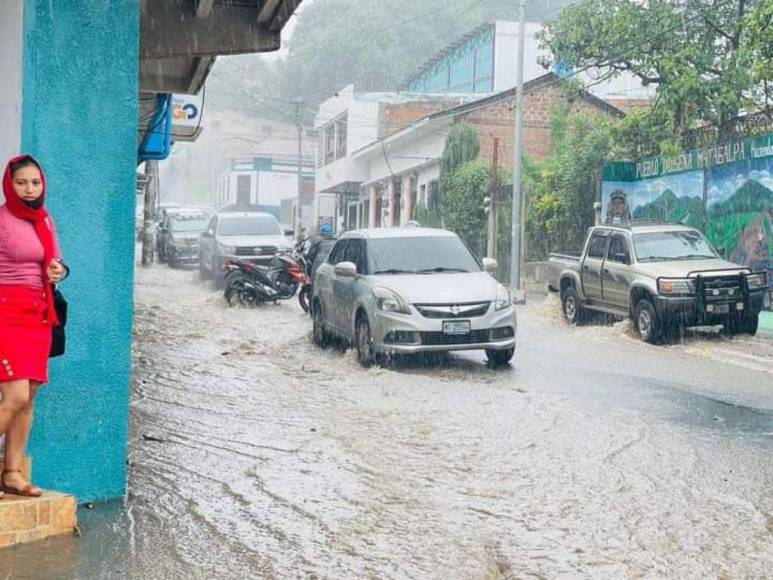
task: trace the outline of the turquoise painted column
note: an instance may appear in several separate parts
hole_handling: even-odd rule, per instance
[[[120,497],[125,493],[129,387],[131,362],[133,273],[133,231],[135,192],[140,0],[25,0],[23,61],[22,150],[38,157],[48,174],[48,206],[55,217],[64,254],[73,273],[62,287],[70,303],[67,355],[51,362],[51,384],[39,394],[31,447],[36,484],[75,494],[80,501]]]

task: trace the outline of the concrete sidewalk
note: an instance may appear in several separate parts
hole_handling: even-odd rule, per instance
[[[764,335],[773,337],[773,311],[762,311],[760,315],[758,331],[761,335]]]

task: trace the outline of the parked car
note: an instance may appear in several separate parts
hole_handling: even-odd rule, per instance
[[[571,323],[581,322],[591,310],[632,319],[642,339],[651,343],[658,343],[679,326],[723,325],[728,334],[755,334],[766,290],[766,272],[754,273],[749,269],[722,259],[710,243],[698,230],[680,225],[634,225],[626,227],[600,226],[590,229],[581,255],[552,254],[549,258],[550,277],[549,289],[560,292],[564,317]]]
[[[513,358],[516,341],[516,315],[509,291],[490,274],[496,267],[496,261],[486,259],[481,263],[455,233],[438,229],[393,228],[352,231],[343,235],[333,248],[326,262],[319,267],[314,277],[312,303],[314,342],[324,347],[333,336],[355,345],[359,362],[365,367],[387,355],[465,350],[484,350],[491,364],[505,365]]]
[[[161,245],[161,229],[167,222],[170,216],[175,213],[183,210],[182,206],[173,202],[164,202],[156,209],[154,217],[155,225],[154,232],[154,236],[156,248],[156,253],[160,262],[165,262],[165,257],[163,249]]]
[[[276,218],[271,214],[256,212],[228,212],[215,214],[211,219],[209,225],[199,236],[199,270],[203,278],[213,277],[221,281],[224,274],[223,267],[231,258],[266,266],[277,252],[292,252],[292,243],[284,234]]]
[[[158,234],[158,248],[159,260],[167,262],[172,268],[187,264],[196,264],[198,259],[199,234],[206,229],[210,219],[208,215],[199,209],[179,209],[173,212],[169,211],[164,222],[159,225]]]

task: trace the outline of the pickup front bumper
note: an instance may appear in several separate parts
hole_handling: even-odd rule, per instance
[[[751,291],[747,294],[735,297],[724,297],[718,300],[701,300],[699,296],[670,297],[660,296],[656,297],[654,305],[659,319],[677,322],[686,326],[716,325],[722,324],[732,317],[737,316],[758,314],[762,310],[766,290],[762,289],[757,291]]]

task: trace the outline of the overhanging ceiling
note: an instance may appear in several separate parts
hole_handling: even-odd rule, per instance
[[[303,0],[141,0],[140,90],[145,93],[162,92],[198,94],[217,56],[274,51],[280,49],[280,31]]]

